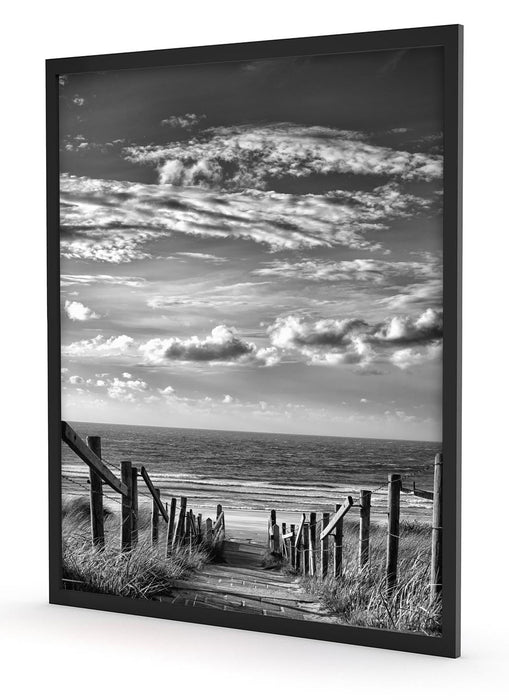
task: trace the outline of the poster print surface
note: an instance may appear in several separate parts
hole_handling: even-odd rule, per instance
[[[62,413],[62,584],[65,589],[153,600],[168,604],[305,621],[408,632],[437,637],[441,635],[442,317],[443,307],[443,51],[433,48],[222,62],[59,75]]]

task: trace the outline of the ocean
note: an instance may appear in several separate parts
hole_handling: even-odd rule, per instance
[[[221,503],[225,511],[267,511],[272,508],[289,513],[306,511],[329,512],[348,495],[357,496],[360,488],[368,488],[374,491],[372,499],[374,514],[383,515],[386,502],[386,486],[388,474],[394,472],[403,475],[403,484],[411,487],[414,480],[421,489],[432,490],[434,456],[441,448],[441,444],[427,442],[190,429],[72,422],[72,427],[82,436],[101,435],[103,459],[117,466],[121,460],[131,460],[134,466],[145,466],[156,486],[160,488],[163,501],[184,494],[195,512],[214,510],[217,503]],[[64,492],[76,493],[85,488],[88,469],[67,446],[62,446],[62,475],[74,480],[63,479]],[[402,494],[402,516],[411,519],[427,520],[431,512],[431,501],[421,499],[409,494]],[[140,496],[146,487],[140,481]]]

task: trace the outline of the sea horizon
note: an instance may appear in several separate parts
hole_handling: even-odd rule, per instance
[[[297,437],[322,438],[357,440],[361,441],[368,440],[373,441],[386,442],[425,443],[441,445],[443,441],[439,440],[398,438],[392,437],[378,437],[356,436],[343,434],[339,435],[320,433],[285,432],[277,431],[245,430],[232,429],[206,428],[176,426],[148,423],[115,422],[92,420],[80,420],[66,419],[69,424],[75,423],[80,424],[91,424],[111,426],[150,428],[176,430],[183,430],[209,432],[220,433],[236,433],[252,435],[276,435]]]

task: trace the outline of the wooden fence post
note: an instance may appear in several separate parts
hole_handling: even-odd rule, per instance
[[[185,524],[185,528],[184,545],[191,547],[191,529],[192,511],[188,511],[186,514]]]
[[[172,550],[173,544],[174,530],[176,509],[176,505],[177,499],[172,497],[170,502],[169,517],[167,525],[167,529],[166,552],[167,556],[170,556]]]
[[[274,524],[273,529],[272,547],[271,551],[277,554],[278,553],[280,552],[280,535],[279,526],[276,524]]]
[[[442,454],[438,453],[435,457],[434,472],[434,490],[433,505],[432,528],[431,572],[430,593],[430,603],[432,604],[440,597],[442,589],[442,488],[442,482],[443,460]]]
[[[290,531],[292,532],[292,536],[290,539],[290,562],[292,567],[296,567],[296,562],[295,539],[295,524],[291,524],[290,527]]]
[[[121,531],[121,547],[122,551],[129,551],[132,546],[133,512],[133,474],[131,461],[122,461],[120,465],[121,467],[121,475],[122,483],[127,487],[127,495],[122,494],[121,508],[122,512]]]
[[[206,541],[207,545],[211,546],[212,544],[213,534],[212,519],[207,517],[206,521],[205,525],[206,525],[205,529],[206,533]]]
[[[302,536],[303,546],[303,572],[305,575],[309,575],[310,567],[309,560],[310,562],[310,538],[309,523],[304,523],[303,528]]]
[[[397,574],[399,543],[400,496],[401,484],[401,476],[398,474],[390,474],[388,480],[388,524],[387,547],[387,564],[386,571],[387,593],[391,594],[397,583]]]
[[[268,547],[269,551],[273,551],[273,529],[276,522],[276,511],[271,509],[270,515],[268,521]]]
[[[152,540],[152,545],[155,546],[158,544],[159,530],[159,508],[157,503],[154,498],[152,500],[151,526]],[[156,487],[155,491],[160,498],[160,489]]]
[[[197,540],[199,544],[202,540],[202,515],[200,512],[197,517]]]
[[[217,507],[217,518],[216,518],[217,520],[223,511],[223,509],[221,504],[218,504]],[[223,539],[225,539],[225,526],[224,515],[223,518],[222,528],[223,532]]]
[[[92,541],[95,548],[103,548],[105,543],[104,528],[103,489],[101,477],[91,468],[89,468],[90,492],[90,501],[91,523]],[[86,440],[88,447],[100,458],[102,457],[101,448],[101,438],[98,436],[88,436]]]
[[[287,532],[287,528],[286,523],[283,522],[281,528],[281,552],[283,556],[283,557],[287,558],[288,544],[286,540],[285,536]]]
[[[342,575],[343,563],[343,518],[338,521],[335,529],[334,538],[334,577],[338,578]],[[336,504],[336,513],[341,508],[341,504]]]
[[[310,550],[310,559],[309,563],[310,567],[310,575],[314,575],[316,572],[316,521],[316,512],[310,512],[309,524],[310,542],[309,548]]]
[[[321,541],[321,577],[322,579],[326,577],[328,570],[329,546],[328,537],[324,537]],[[322,531],[326,528],[329,522],[329,513],[322,513]]]
[[[371,499],[371,491],[363,489],[360,492],[360,514],[359,537],[359,566],[361,570],[368,564],[369,560],[370,538],[370,521]]]
[[[132,542],[133,546],[136,546],[138,542],[138,521],[139,517],[138,510],[138,470],[136,467],[132,467],[132,536]]]
[[[296,540],[295,547],[295,567],[297,571],[300,571],[302,562],[302,535],[298,543]]]
[[[179,545],[184,538],[185,532],[186,509],[187,507],[187,497],[180,497],[180,506],[179,515],[175,531],[173,545]]]

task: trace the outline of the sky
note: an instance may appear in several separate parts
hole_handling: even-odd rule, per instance
[[[63,419],[147,425],[441,441],[442,318],[442,52],[431,48],[74,74],[60,76],[62,407]]]

